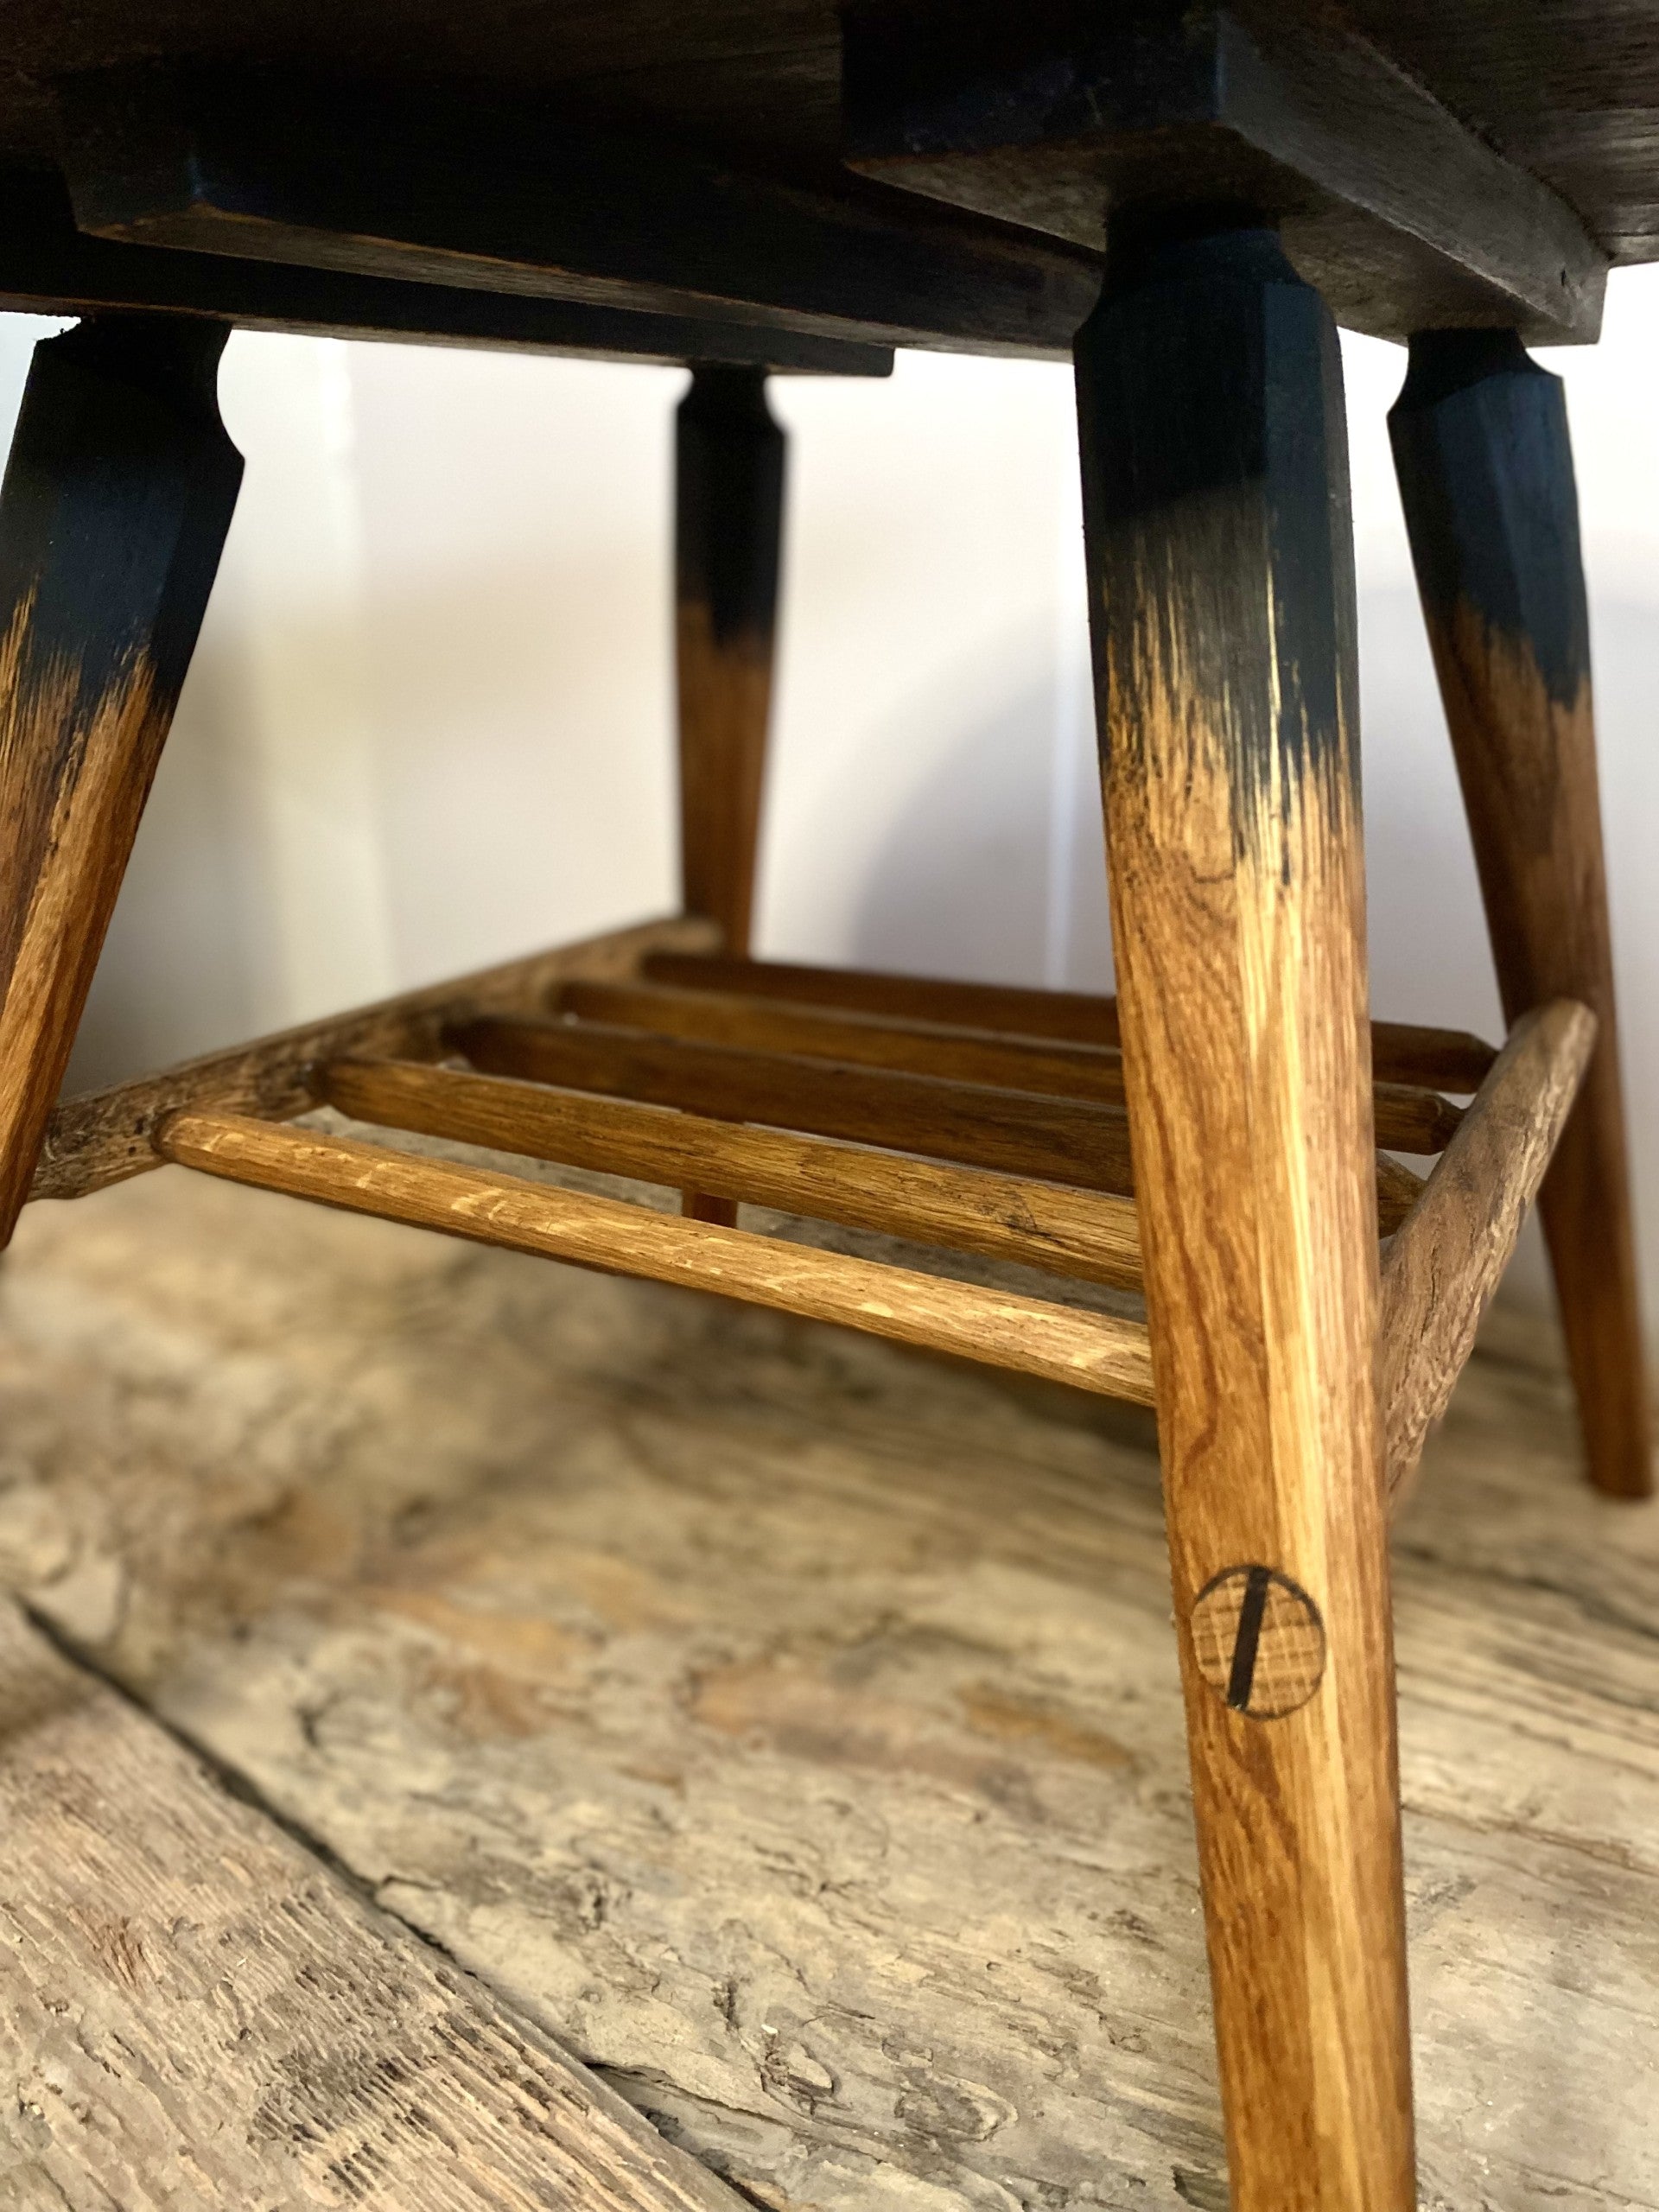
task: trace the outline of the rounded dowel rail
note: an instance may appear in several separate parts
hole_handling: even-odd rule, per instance
[[[155,1141],[164,1159],[232,1180],[483,1243],[719,1294],[1145,1405],[1152,1404],[1151,1358],[1144,1325],[646,1210],[639,1206],[288,1126],[235,1116],[184,1112],[164,1123]]]
[[[357,1121],[682,1188],[1037,1268],[1075,1279],[1138,1290],[1141,1281],[1140,1244],[1134,1205],[1122,1198],[746,1124],[716,1121],[664,1108],[415,1063],[353,1058],[329,1064],[320,1071],[317,1086],[325,1102]]]

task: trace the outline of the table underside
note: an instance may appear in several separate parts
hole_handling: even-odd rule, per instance
[[[389,0],[371,10],[260,0],[228,10],[196,0],[139,8],[128,0],[92,0],[71,12],[54,0],[19,0],[8,10],[0,84],[0,298],[13,305],[185,305],[238,321],[686,358],[683,332],[584,332],[528,303],[546,283],[493,257],[480,215],[477,267],[466,268],[466,232],[432,262],[389,264],[308,242],[263,245],[242,267],[203,270],[199,237],[149,235],[172,263],[77,259],[73,238],[43,240],[40,207],[67,150],[59,87],[86,73],[154,65],[310,73],[327,79],[365,119],[365,165],[374,164],[373,118],[381,105],[434,90],[460,115],[479,118],[480,171],[493,185],[491,112],[503,99],[551,145],[567,128],[613,139],[626,165],[632,149],[716,164],[728,182],[807,196],[817,220],[852,226],[830,243],[856,269],[864,238],[903,239],[926,271],[895,268],[861,301],[855,275],[824,312],[775,314],[766,279],[704,286],[703,320],[785,329],[792,338],[927,343],[969,351],[1063,353],[1097,285],[1098,257],[1083,246],[849,172],[840,21],[832,0],[609,0],[604,8],[505,0],[460,11],[429,0]],[[1611,263],[1643,261],[1659,253],[1659,42],[1631,0],[1484,0],[1450,10],[1425,0],[1351,0],[1342,23],[1434,97],[1477,142],[1555,194]],[[580,306],[698,315],[696,297],[603,272],[596,289],[580,271],[554,296]],[[1308,0],[1258,0],[1236,12],[1267,31],[1331,17]],[[1397,335],[1389,315],[1332,297],[1339,319]],[[367,289],[389,276],[410,285],[403,310]],[[779,251],[810,257],[814,238],[785,232]],[[939,303],[941,289],[981,300],[976,315]],[[460,293],[518,302],[493,315]],[[791,360],[779,345],[778,366],[829,367],[827,359]],[[214,259],[251,249],[214,243]]]

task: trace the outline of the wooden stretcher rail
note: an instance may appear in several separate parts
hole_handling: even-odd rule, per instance
[[[155,1141],[162,1158],[242,1183],[522,1252],[711,1292],[1136,1402],[1153,1402],[1147,1334],[1143,1325],[647,1211],[630,1205],[241,1116],[185,1112],[164,1122]]]
[[[1593,1046],[1597,1025],[1592,1013],[1576,1001],[1558,999],[1525,1015],[1515,1026],[1497,1059],[1384,1257],[1381,1290],[1378,1372],[1386,1478],[1394,1510],[1408,1493],[1427,1434],[1443,1413],[1474,1342],[1478,1325],[1514,1249],[1528,1207],[1536,1194],[1573,1106]]]
[[[1121,1052],[1110,1046],[1014,1035],[855,1010],[807,1006],[732,993],[638,983],[601,984],[578,982],[560,988],[556,1000],[559,1009],[579,1019],[698,1042],[839,1060],[844,1063],[1123,1106],[1125,1096]],[[1376,1142],[1389,1149],[1425,1154],[1440,1152],[1457,1126],[1462,1112],[1435,1090],[1380,1082],[1375,1092]]]
[[[661,984],[1003,1033],[1115,1047],[1120,1043],[1116,1001],[1110,996],[736,958],[723,954],[648,954],[640,965],[642,976]],[[1465,1096],[1478,1089],[1497,1057],[1494,1047],[1466,1033],[1379,1021],[1372,1023],[1374,1077],[1380,1082],[1412,1084]]]
[[[757,1122],[1126,1196],[1132,1188],[1126,1112],[1116,1107],[836,1062],[693,1042],[602,1025],[520,1018],[487,1018],[452,1030],[454,1046],[485,1071],[675,1107],[720,1119]]]
[[[317,1081],[321,1099],[356,1120],[701,1192],[1031,1266],[1074,1279],[1138,1290],[1141,1277],[1135,1209],[1128,1199],[814,1137],[715,1120],[663,1108],[417,1064],[349,1058],[324,1066]]]
[[[758,1122],[1090,1190],[1129,1196],[1133,1189],[1126,1114],[1122,1108],[824,1060],[696,1043],[593,1023],[508,1017],[457,1026],[450,1043],[483,1071],[680,1109],[718,1119]],[[1379,1224],[1384,1235],[1399,1227],[1422,1185],[1408,1170],[1378,1155]]]
[[[280,1121],[306,1113],[318,1103],[313,1077],[320,1060],[353,1053],[419,1058],[439,1058],[446,1024],[476,1014],[541,1009],[560,982],[575,976],[604,979],[632,975],[642,956],[654,949],[693,949],[718,942],[718,930],[708,921],[676,915],[560,947],[232,1047],[122,1084],[63,1100],[52,1115],[29,1197],[73,1199],[161,1165],[150,1139],[162,1117],[188,1107],[205,1107]]]

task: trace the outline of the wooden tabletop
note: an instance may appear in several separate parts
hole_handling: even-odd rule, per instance
[[[1062,351],[1098,283],[1099,243],[1027,195],[918,182],[877,162],[848,168],[867,121],[847,112],[842,13],[823,0],[381,0],[373,8],[326,0],[9,0],[0,54],[0,299],[73,294],[74,235],[257,261],[270,274],[198,271],[198,306],[298,324],[332,299],[342,327],[373,324],[366,296],[305,289],[296,268],[442,286],[543,307],[454,311],[522,342],[557,342],[546,302],[626,308],[826,339],[1032,353]],[[1659,17],[1646,0],[1242,0],[1235,16],[1266,43],[1307,29],[1364,55],[1375,82],[1391,73],[1465,133],[1472,156],[1510,172],[1573,226],[1597,266],[1659,254]],[[950,67],[994,29],[1000,56],[1014,35],[1031,54],[1190,29],[1193,18],[1152,0],[1109,11],[1052,0],[1014,11],[969,0],[855,0],[847,38],[907,36]],[[368,239],[349,190],[310,189],[330,164],[355,188],[378,178],[399,209],[414,195],[389,167],[412,140],[442,172],[466,175],[471,197],[444,234]],[[537,175],[563,207],[619,206],[618,223],[658,229],[651,193],[699,235],[734,241],[718,270],[693,251],[669,267],[527,221]],[[172,130],[207,131],[224,188],[217,212],[245,233],[228,244],[196,207],[188,224],[156,185],[153,153],[163,112]],[[1343,319],[1393,334],[1418,314],[1499,319],[1389,272],[1376,299],[1336,297]],[[104,263],[99,282],[168,306],[184,282],[175,266]],[[1538,335],[1592,335],[1595,284],[1555,333],[1535,299],[1513,318]],[[258,175],[229,177],[227,147],[253,147],[252,100],[287,165],[247,154]],[[1471,204],[1485,188],[1443,169],[1449,205]],[[818,276],[785,286],[765,267],[769,254]],[[442,315],[404,300],[405,324]],[[112,100],[124,119],[118,147],[108,136]],[[1353,115],[1332,110],[1334,130],[1353,136]],[[75,209],[66,228],[60,194],[67,177]],[[149,200],[130,188],[148,164]],[[1422,170],[1409,151],[1391,166]]]

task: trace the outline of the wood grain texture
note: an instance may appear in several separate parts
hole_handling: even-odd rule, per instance
[[[1366,38],[1334,16],[1278,5],[1188,10],[1172,4],[1103,12],[1083,0],[1015,12],[987,0],[893,7],[886,0],[853,0],[846,13],[843,111],[853,167],[892,185],[1099,249],[1112,209],[1249,207],[1282,226],[1287,254],[1345,324],[1397,340],[1429,323],[1514,322],[1543,342],[1593,340],[1598,332],[1607,262],[1573,208],[1525,169],[1514,165]]]
[[[1541,1194],[1541,1211],[1580,1393],[1590,1479],[1611,1495],[1645,1496],[1651,1488],[1652,1427],[1632,1222],[1595,747],[1587,613],[1569,437],[1560,381],[1533,365],[1512,335],[1448,332],[1420,336],[1389,424],[1413,554],[1473,842],[1506,1020],[1559,996],[1582,1001],[1598,1018],[1596,1055]]]
[[[699,364],[676,414],[676,664],[682,898],[687,912],[715,920],[728,951],[746,956],[751,941],[771,709],[787,442],[767,404],[764,375]],[[687,1218],[735,1226],[735,1205],[710,1193],[687,1190],[683,1208]]]
[[[900,343],[1021,354],[1063,349],[1099,291],[1096,257],[880,193],[834,171],[814,185],[779,181],[658,132],[622,133],[576,112],[558,118],[520,83],[458,97],[443,87],[382,80],[365,100],[360,83],[308,65],[302,54],[288,68],[245,69],[200,62],[97,70],[58,84],[56,148],[79,228],[105,238],[686,317],[740,322],[883,346]]]
[[[550,113],[593,115],[631,133],[711,148],[728,160],[835,190],[842,143],[842,42],[835,0],[613,0],[607,7],[445,12],[425,0],[384,0],[371,16],[290,0],[244,0],[232,14],[212,0],[169,0],[163,12],[130,0],[12,0],[0,87],[0,156],[40,172],[51,168],[60,147],[53,88],[65,73],[156,56],[219,57],[250,68],[305,63],[371,86],[387,78],[454,83],[474,98],[500,88],[543,98]],[[1580,211],[1603,243],[1622,258],[1649,258],[1659,245],[1659,70],[1641,11],[1611,0],[1467,0],[1451,11],[1432,0],[1348,0],[1340,22],[1360,31],[1514,162],[1547,181]],[[1272,23],[1330,22],[1314,0],[1265,0],[1238,13]]]
[[[1222,2212],[1226,2190],[1162,1508],[1147,1416],[734,1304],[525,1259],[175,1171],[25,1216],[0,1281],[0,1579],[344,1866],[377,1904],[426,1935],[770,2212]],[[1576,1486],[1573,1402],[1554,1332],[1498,1302],[1393,1535],[1421,2199],[1425,2212],[1629,2212],[1659,2202],[1652,2059],[1659,2033],[1659,1505],[1617,1504]],[[71,2006],[106,2004],[110,1985],[93,1960],[59,1984]],[[143,2212],[143,2158],[118,2202]]]
[[[785,440],[767,404],[763,375],[699,365],[676,417],[676,629],[682,873],[685,910],[715,920],[729,953],[747,955],[751,936],[771,698],[783,518]]]
[[[163,1125],[156,1142],[165,1159],[232,1180],[497,1246],[691,1287],[999,1366],[1144,1405],[1151,1403],[1151,1370],[1144,1325],[776,1241],[733,1229],[663,1217],[631,1205],[360,1143],[232,1116],[184,1113]]]
[[[880,377],[891,374],[891,350],[700,317],[657,315],[588,303],[488,293],[204,253],[130,245],[87,236],[76,229],[66,190],[58,175],[6,169],[0,174],[6,220],[0,234],[0,308],[48,316],[140,308],[233,323],[236,327],[403,343],[415,342],[676,365],[692,359],[815,373]]]
[[[719,1118],[759,1122],[1120,1195],[1134,1190],[1128,1117],[1121,1107],[907,1072],[691,1041],[601,1024],[493,1015],[451,1025],[449,1044],[484,1071],[673,1107]],[[1379,1154],[1376,1167],[1379,1223],[1390,1234],[1414,1198],[1418,1179]]]
[[[214,384],[225,327],[139,317],[86,324],[35,348],[0,498],[0,1243],[8,1240],[26,1197],[146,798],[191,657],[239,486],[242,462],[219,422]]]
[[[675,917],[655,920],[528,957],[207,1055],[146,1077],[63,1100],[50,1116],[30,1198],[73,1199],[157,1166],[153,1133],[168,1115],[190,1106],[288,1120],[316,1105],[315,1070],[321,1061],[350,1052],[426,1058],[442,1055],[446,1025],[487,1012],[533,1010],[544,1006],[557,986],[572,976],[611,980],[632,975],[647,951],[710,944],[715,932],[707,922]]]
[[[685,1039],[776,1052],[786,1052],[1117,1105],[1124,1100],[1122,1055],[1115,1047],[1030,1039],[798,1007],[743,995],[684,991],[639,983],[601,987],[576,983],[559,992],[558,1007],[582,1019]],[[1439,1093],[1419,1086],[1379,1083],[1374,1092],[1377,1144],[1420,1155],[1441,1151],[1458,1125],[1461,1111]]]
[[[766,1123],[1119,1194],[1132,1190],[1127,1116],[1118,1107],[868,1066],[698,1042],[589,1022],[494,1018],[458,1025],[450,1032],[452,1046],[482,1071],[683,1109],[718,1118]]]
[[[1122,1198],[779,1131],[452,1070],[386,1061],[343,1060],[326,1064],[317,1077],[321,1098],[353,1120],[550,1160],[835,1222],[1129,1289],[1141,1287],[1139,1240],[1133,1205]]]
[[[1378,1325],[1378,1394],[1382,1414],[1385,1478],[1392,1511],[1408,1496],[1427,1439],[1444,1412],[1559,1141],[1594,1051],[1596,1018],[1574,1001],[1556,1001],[1521,1017],[1469,1113],[1391,1243],[1383,1262]]]
[[[0,2123],[0,2198],[19,2211],[95,2212],[353,2205],[406,2212],[737,2212],[739,2199],[542,2033],[352,1891],[267,1818],[232,1796],[159,1726],[54,1651],[7,1599],[0,1602],[0,1812],[7,1842],[0,1903],[0,2061],[10,2109]]]
[[[784,1001],[804,1007],[817,1006],[893,1020],[965,1028],[1013,1039],[1039,1038],[1116,1048],[1120,1042],[1116,1002],[1111,996],[768,961],[666,951],[647,955],[640,969],[645,979],[671,988]],[[1371,1023],[1373,1071],[1377,1080],[1427,1087],[1458,1095],[1473,1094],[1496,1059],[1496,1048],[1467,1033],[1378,1020]]]
[[[1374,1380],[1377,1255],[1372,1223],[1351,560],[1339,355],[1331,318],[1262,229],[1125,244],[1116,285],[1079,339],[1077,369],[1085,518],[1121,1012],[1216,2015],[1234,2212],[1402,2212],[1415,2205],[1389,1609]],[[1286,1578],[1306,1595],[1323,1625],[1325,1659],[1318,1692],[1281,1719],[1251,1719],[1249,1694],[1217,1695],[1192,1644],[1193,1605],[1217,1576],[1243,1567]]]

